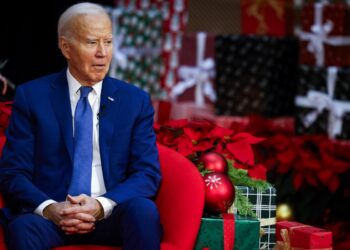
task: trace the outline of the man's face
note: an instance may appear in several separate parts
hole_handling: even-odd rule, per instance
[[[111,23],[108,17],[104,15],[82,15],[75,18],[72,22],[72,32],[73,38],[69,40],[63,37],[60,38],[60,46],[62,51],[68,62],[69,69],[73,76],[81,83],[85,85],[93,85],[102,80],[108,72],[112,56],[112,51],[113,47],[112,42],[112,30]]]

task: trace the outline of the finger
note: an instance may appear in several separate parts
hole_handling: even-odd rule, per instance
[[[96,221],[95,217],[93,215],[86,213],[76,213],[78,214],[74,214],[74,217],[79,220],[85,222],[90,222],[88,223],[94,222]]]
[[[60,215],[64,216],[69,215],[75,214],[78,213],[82,213],[86,212],[86,208],[83,207],[79,205],[74,205],[76,206],[72,206],[62,209],[62,212],[61,210]]]
[[[79,230],[75,233],[78,234],[84,234],[92,232],[94,229],[95,231],[95,227],[90,230]]]
[[[74,218],[69,218],[71,219],[64,219],[59,222],[59,225],[65,227],[74,227],[81,223],[82,223],[82,221],[78,219]]]
[[[83,197],[81,195],[77,196],[74,196],[74,197],[68,194],[66,199],[68,199],[66,200],[73,204],[79,204],[83,201]]]
[[[79,223],[75,228],[79,231],[84,231],[89,230],[91,231],[95,226],[95,224],[93,223]]]
[[[78,232],[79,231],[76,227],[72,227],[62,226],[61,229],[67,234],[74,234]]]

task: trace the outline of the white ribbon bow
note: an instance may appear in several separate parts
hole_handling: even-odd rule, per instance
[[[172,89],[170,95],[171,98],[176,99],[176,97],[182,94],[188,89],[196,85],[195,92],[195,104],[198,106],[204,106],[205,102],[205,96],[207,96],[213,103],[216,99],[216,94],[212,84],[211,80],[215,75],[215,61],[211,58],[204,59],[206,38],[206,34],[203,32],[198,32],[197,37],[196,66],[180,66],[178,73],[179,77],[184,80],[177,83]]]
[[[306,97],[300,96],[295,97],[295,104],[301,107],[314,108],[314,110],[307,114],[303,119],[303,123],[305,127],[309,127],[315,122],[317,118],[325,109],[329,111],[328,122],[328,134],[330,138],[335,138],[335,136],[341,134],[343,121],[343,117],[346,112],[350,112],[350,102],[341,101],[333,99],[334,92],[337,76],[338,71],[337,67],[328,67],[327,84],[327,94],[319,91],[311,90],[307,93]]]
[[[319,3],[315,3],[314,23],[311,28],[311,32],[305,32],[301,31],[299,34],[300,39],[309,41],[307,48],[309,52],[314,54],[316,61],[317,66],[324,66],[324,44],[327,44],[335,46],[350,45],[350,36],[336,36],[328,37],[329,33],[333,30],[334,25],[332,21],[328,20],[323,24],[322,22],[323,16],[323,8],[326,2],[321,2]]]

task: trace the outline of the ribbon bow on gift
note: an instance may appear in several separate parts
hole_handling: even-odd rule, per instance
[[[327,84],[327,94],[319,91],[311,90],[308,92],[306,97],[297,96],[295,100],[295,105],[303,107],[312,108],[316,109],[306,115],[303,120],[304,127],[309,127],[315,122],[317,118],[325,109],[329,111],[328,122],[328,134],[330,138],[335,138],[336,135],[341,134],[343,121],[341,120],[346,112],[350,112],[350,102],[341,101],[333,99],[334,92],[337,76],[337,71],[338,71],[336,67],[328,67]]]
[[[184,80],[176,84],[171,91],[170,96],[175,99],[178,96],[184,93],[185,90],[190,88],[196,85],[195,94],[195,102],[197,106],[203,106],[205,102],[204,101],[204,96],[206,96],[212,101],[216,101],[216,94],[214,89],[210,80],[214,77],[215,73],[215,61],[211,58],[204,59],[206,36],[205,32],[201,32],[197,34],[197,50],[196,52],[197,62],[196,66],[180,66],[178,71],[179,77]]]
[[[305,32],[301,31],[299,34],[301,40],[305,40],[309,41],[307,48],[309,52],[314,54],[316,61],[316,66],[323,66],[325,61],[324,54],[325,56],[324,48],[324,44],[332,45],[335,46],[350,45],[350,36],[336,36],[328,37],[329,33],[333,30],[334,25],[332,21],[328,20],[323,24],[322,22],[323,16],[323,8],[326,3],[314,3],[315,8],[314,15],[314,23],[311,27],[311,32]]]

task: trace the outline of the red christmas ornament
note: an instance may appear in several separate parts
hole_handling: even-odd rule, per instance
[[[221,154],[214,152],[208,152],[201,156],[200,161],[201,162],[203,163],[204,169],[209,170],[213,172],[226,174],[228,169],[228,165],[227,161]]]
[[[225,174],[219,173],[208,173],[203,177],[206,186],[205,191],[205,211],[211,214],[226,213],[231,206],[235,198],[235,188],[230,179]]]

